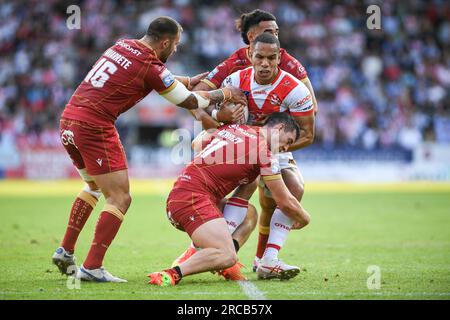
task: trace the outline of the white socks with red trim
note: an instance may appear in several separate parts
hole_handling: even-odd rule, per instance
[[[223,211],[223,215],[226,221],[231,234],[232,234],[244,220],[246,216],[248,207],[248,200],[243,199],[235,197],[232,197],[228,199]]]
[[[278,258],[278,252],[283,246],[288,236],[290,230],[294,222],[294,220],[285,215],[279,208],[276,208],[271,219],[270,226],[270,232],[269,237],[263,257],[263,259],[271,259]]]

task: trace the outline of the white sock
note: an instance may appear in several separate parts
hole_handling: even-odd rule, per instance
[[[244,220],[246,216],[248,208],[248,202],[247,200],[235,197],[231,197],[233,198],[228,199],[223,211],[223,215],[227,223],[230,233],[232,234]]]
[[[263,259],[271,259],[278,258],[278,252],[283,246],[286,240],[290,230],[294,222],[294,220],[285,215],[280,209],[276,208],[271,219],[270,226],[270,232],[269,237],[263,257]]]

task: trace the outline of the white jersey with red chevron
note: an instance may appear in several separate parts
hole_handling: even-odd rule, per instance
[[[248,100],[248,105],[250,116],[257,119],[262,115],[266,115],[275,112],[288,112],[294,116],[310,116],[314,111],[312,97],[307,87],[300,81],[290,74],[278,68],[278,74],[272,83],[265,85],[258,84],[255,79],[253,66],[236,72],[227,77],[223,82],[222,86],[232,85],[240,88],[247,94]]]

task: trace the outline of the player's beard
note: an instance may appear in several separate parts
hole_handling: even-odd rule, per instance
[[[171,55],[172,54],[172,50],[171,47],[168,47],[167,49],[161,52],[161,55],[160,60],[164,63],[166,63],[168,59]]]

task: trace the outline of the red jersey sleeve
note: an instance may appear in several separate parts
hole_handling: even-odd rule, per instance
[[[172,90],[175,86],[175,78],[173,74],[168,70],[162,62],[157,60],[153,60],[150,64],[146,73],[145,82],[148,87],[155,90],[160,94],[166,93]]]
[[[237,71],[251,66],[251,62],[247,59],[247,48],[241,48],[235,52],[227,59],[220,64],[213,70],[208,74],[206,78],[201,81],[205,83],[213,89],[220,88],[222,83],[226,77]]]
[[[232,60],[231,62],[232,57],[231,57],[226,60],[220,64],[213,70],[208,74],[206,78],[202,80],[205,83],[213,89],[216,89],[220,87],[225,78],[231,74],[232,64]]]
[[[291,74],[296,78],[301,81],[307,78],[308,77],[307,72],[303,65],[296,59],[292,56],[285,50],[281,49],[282,54],[281,57],[280,68],[285,71]]]

